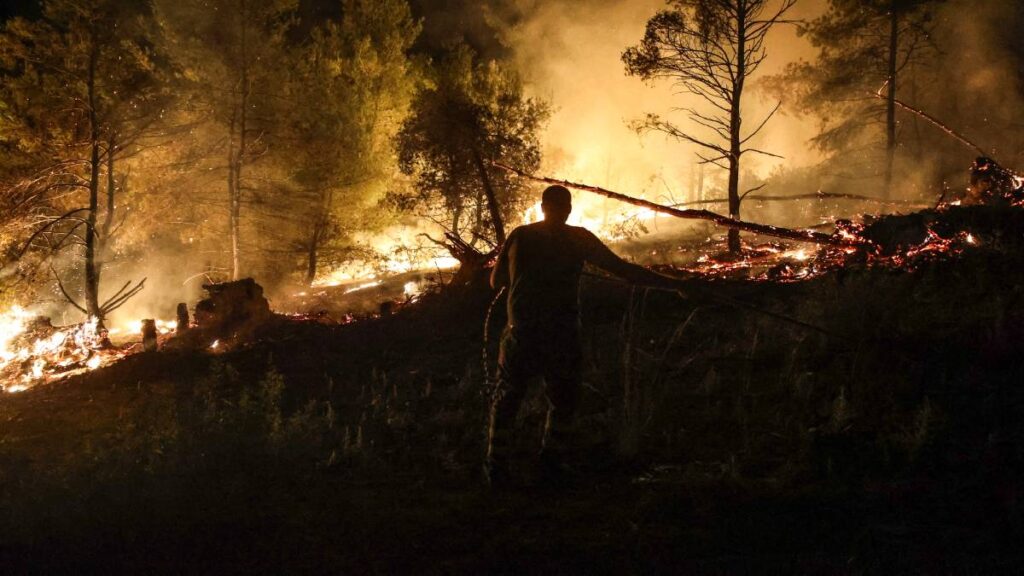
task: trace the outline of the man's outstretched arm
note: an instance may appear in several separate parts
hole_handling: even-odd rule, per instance
[[[593,246],[588,257],[588,261],[605,271],[635,284],[680,291],[683,285],[681,280],[654,272],[642,266],[625,261],[614,253],[598,239],[593,237]]]

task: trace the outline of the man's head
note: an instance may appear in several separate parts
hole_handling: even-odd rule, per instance
[[[559,185],[553,185],[544,190],[542,197],[542,210],[545,216],[545,221],[552,221],[560,223],[565,223],[572,209],[571,194],[567,188]]]

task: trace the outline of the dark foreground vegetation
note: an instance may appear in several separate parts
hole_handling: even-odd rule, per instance
[[[252,343],[222,354],[170,350],[138,355],[84,376],[0,398],[0,557],[6,572],[93,571],[166,572],[319,571],[358,573],[580,572],[591,573],[1015,573],[1022,568],[1021,479],[1024,438],[1024,256],[1016,234],[983,236],[983,245],[956,258],[939,256],[908,271],[852,267],[803,283],[713,282],[713,292],[816,325],[827,334],[743,309],[588,277],[581,295],[588,356],[583,424],[589,442],[577,464],[586,476],[574,486],[556,489],[533,481],[530,453],[543,430],[545,402],[538,392],[521,415],[522,489],[491,493],[479,481],[487,389],[481,361],[482,323],[493,295],[481,288],[449,288],[389,317],[341,326],[281,319]],[[496,305],[488,339],[491,359],[503,313]]]

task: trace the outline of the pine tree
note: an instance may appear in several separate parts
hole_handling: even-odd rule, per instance
[[[392,199],[400,208],[426,213],[456,236],[469,234],[471,246],[500,245],[505,239],[505,223],[523,210],[526,194],[526,186],[490,163],[501,162],[531,173],[538,168],[541,156],[538,134],[549,115],[549,106],[542,101],[524,96],[522,84],[517,75],[497,62],[480,62],[467,46],[454,48],[436,67],[432,84],[416,92],[410,112],[397,138],[400,170],[416,179],[411,193],[393,195]],[[440,205],[440,212],[431,210]]]
[[[219,203],[226,206],[228,249],[228,275],[236,280],[243,272],[243,205],[253,202],[267,178],[260,174],[251,174],[270,151],[275,128],[280,129],[280,119],[272,114],[283,94],[289,66],[285,43],[287,30],[297,6],[297,0],[154,0],[156,16],[162,32],[162,46],[172,63],[181,71],[179,81],[184,93],[182,105],[196,126],[192,135],[193,145],[202,149],[192,153],[199,158],[199,163],[188,168],[195,173],[212,169],[223,175],[226,192]],[[224,159],[210,163],[211,155]],[[217,202],[206,197],[205,202]]]
[[[818,50],[816,61],[792,64],[784,76],[773,81],[778,92],[796,92],[797,109],[815,111],[822,119],[822,129],[814,141],[820,149],[831,152],[843,152],[865,147],[874,148],[879,137],[884,141],[884,153],[879,171],[885,198],[891,195],[900,136],[896,102],[900,89],[912,83],[907,80],[929,63],[936,54],[932,40],[931,22],[939,0],[830,0],[829,9],[824,15],[802,26],[800,30]]]
[[[127,0],[48,0],[42,6],[42,18],[34,21],[16,19],[8,23],[0,37],[0,54],[5,72],[2,99],[7,105],[8,141],[20,150],[23,167],[32,171],[13,188],[20,192],[29,191],[40,202],[42,224],[33,232],[26,248],[41,248],[52,254],[71,248],[81,259],[82,303],[70,292],[54,268],[55,280],[68,301],[79,310],[100,321],[142,288],[143,283],[128,284],[103,301],[100,295],[101,275],[116,227],[116,198],[126,183],[117,171],[119,161],[131,156],[131,145],[145,137],[159,117],[167,98],[166,88],[152,53],[145,5]]]
[[[293,73],[289,82],[288,109],[279,112],[292,118],[287,136],[294,144],[295,153],[289,158],[289,181],[294,193],[276,203],[275,213],[281,218],[295,218],[307,224],[297,228],[301,236],[293,242],[305,258],[305,282],[310,285],[316,277],[326,249],[331,261],[346,253],[344,244],[345,232],[364,224],[359,217],[366,205],[390,179],[394,156],[393,139],[405,114],[418,72],[408,54],[420,31],[405,0],[345,0],[341,22],[328,22],[313,30],[309,40],[295,51]]]
[[[668,9],[660,11],[648,21],[644,37],[640,44],[625,51],[622,56],[628,74],[647,80],[668,80],[702,101],[703,108],[692,107],[684,109],[693,125],[708,131],[707,135],[682,129],[652,113],[636,125],[637,130],[662,132],[673,138],[696,145],[706,151],[698,154],[704,163],[716,165],[728,171],[729,215],[739,220],[742,195],[739,191],[742,156],[748,153],[775,155],[750,147],[750,142],[774,115],[775,109],[752,131],[743,130],[743,104],[749,78],[756,72],[767,56],[765,41],[771,28],[782,20],[796,0],[783,0],[776,10],[768,12],[768,0],[668,0]],[[741,248],[738,230],[730,229],[728,239],[729,251],[738,252]]]

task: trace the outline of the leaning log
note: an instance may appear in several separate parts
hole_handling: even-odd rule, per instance
[[[672,216],[687,219],[695,219],[709,221],[721,226],[762,235],[803,242],[837,246],[861,246],[863,243],[841,237],[808,230],[798,230],[737,220],[707,210],[683,209],[669,207],[595,186],[533,175],[500,163],[493,163],[497,167],[508,171],[527,179],[552,185],[559,185],[575,189],[594,193],[629,204]]]
[[[848,200],[869,203],[882,206],[904,206],[918,208],[927,208],[933,206],[933,203],[927,203],[899,200],[889,200],[862,195],[846,193],[831,193],[818,191],[813,193],[790,195],[750,195],[743,198],[744,201],[767,202],[781,202],[807,200],[825,201],[830,200]],[[689,206],[720,204],[725,204],[729,203],[729,198],[716,198],[704,200],[685,202],[671,205],[670,207],[677,208]]]

